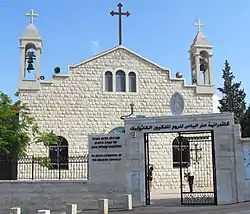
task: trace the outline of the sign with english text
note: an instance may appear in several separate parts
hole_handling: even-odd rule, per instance
[[[89,138],[89,177],[92,181],[113,182],[124,182],[125,177],[125,162],[126,164],[125,157],[125,139],[124,134],[101,134],[99,135],[90,135]]]
[[[89,162],[103,163],[110,162],[108,163],[122,161],[124,158],[124,152],[125,140],[124,135],[118,134],[104,134],[102,135],[95,135],[89,136]]]

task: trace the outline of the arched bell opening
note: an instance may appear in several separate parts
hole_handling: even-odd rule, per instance
[[[25,79],[28,80],[36,80],[36,46],[34,44],[30,43],[26,45],[25,50]]]
[[[209,68],[209,56],[208,52],[203,50],[203,51],[200,52],[199,60],[200,66],[200,84],[208,84],[209,82],[209,74],[208,76]]]

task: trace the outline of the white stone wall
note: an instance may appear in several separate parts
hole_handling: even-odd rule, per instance
[[[1,181],[0,186],[1,190],[0,195],[0,213],[9,213],[9,209],[12,207],[21,207],[23,213],[31,214],[37,212],[37,210],[46,209],[50,210],[54,213],[62,213],[66,211],[66,206],[69,204],[77,204],[80,212],[92,209],[98,209],[98,199],[109,198],[109,208],[124,208],[124,195],[127,194],[127,190],[124,186],[113,183],[101,183],[103,184],[87,181],[67,181]]]
[[[250,199],[250,172],[249,174],[250,168],[250,138],[242,138],[240,139],[241,141],[242,149],[244,157],[244,162],[243,160],[244,168],[244,197],[245,201],[249,201]]]
[[[20,96],[22,102],[27,104],[42,130],[48,131],[52,130],[58,135],[65,137],[69,143],[69,156],[75,156],[87,154],[87,147],[88,134],[107,132],[118,126],[123,126],[123,121],[119,118],[130,113],[129,103],[135,103],[135,114],[144,114],[148,116],[154,116],[171,115],[170,110],[170,100],[172,95],[176,92],[180,93],[184,98],[185,104],[184,114],[212,113],[213,109],[213,102],[212,95],[207,95],[195,94],[195,86],[184,86],[183,80],[169,79],[169,72],[162,69],[140,58],[124,49],[121,48],[86,63],[70,69],[68,78],[63,77],[54,79],[51,83],[41,83],[41,91],[21,91]],[[138,91],[135,93],[108,93],[103,91],[103,78],[104,72],[110,70],[123,69],[127,71],[133,71],[137,73],[138,85]],[[32,145],[27,152],[30,155],[38,156],[49,155],[43,145]],[[159,160],[162,158],[158,156]]]

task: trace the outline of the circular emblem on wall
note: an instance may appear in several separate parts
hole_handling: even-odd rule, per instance
[[[171,114],[172,113],[174,115],[181,115],[183,113],[184,107],[184,100],[182,96],[181,94],[180,96],[180,94],[176,92],[176,94],[175,92],[171,98],[170,103]]]

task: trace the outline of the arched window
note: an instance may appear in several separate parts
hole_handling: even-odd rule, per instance
[[[58,136],[58,143],[50,146],[49,151],[49,157],[51,161],[51,169],[63,169],[68,170],[68,163],[69,165],[68,158],[68,142],[64,137]]]
[[[125,131],[124,127],[117,127],[113,129],[108,133],[118,134],[116,133],[125,133]]]
[[[121,70],[120,70],[116,72],[116,91],[119,92],[125,92],[126,90],[126,83],[125,76],[125,72]]]
[[[130,72],[129,75],[129,92],[136,92],[136,74],[134,72]]]
[[[173,168],[180,168],[180,160],[182,164],[182,167],[187,167],[187,164],[190,163],[190,144],[187,138],[181,137],[176,137],[173,141],[172,145],[173,163]],[[180,152],[180,142],[181,144],[182,152]],[[181,159],[181,155],[182,157],[182,162]]]
[[[105,73],[105,91],[108,92],[112,92],[113,90],[113,76],[112,72],[108,71]]]

